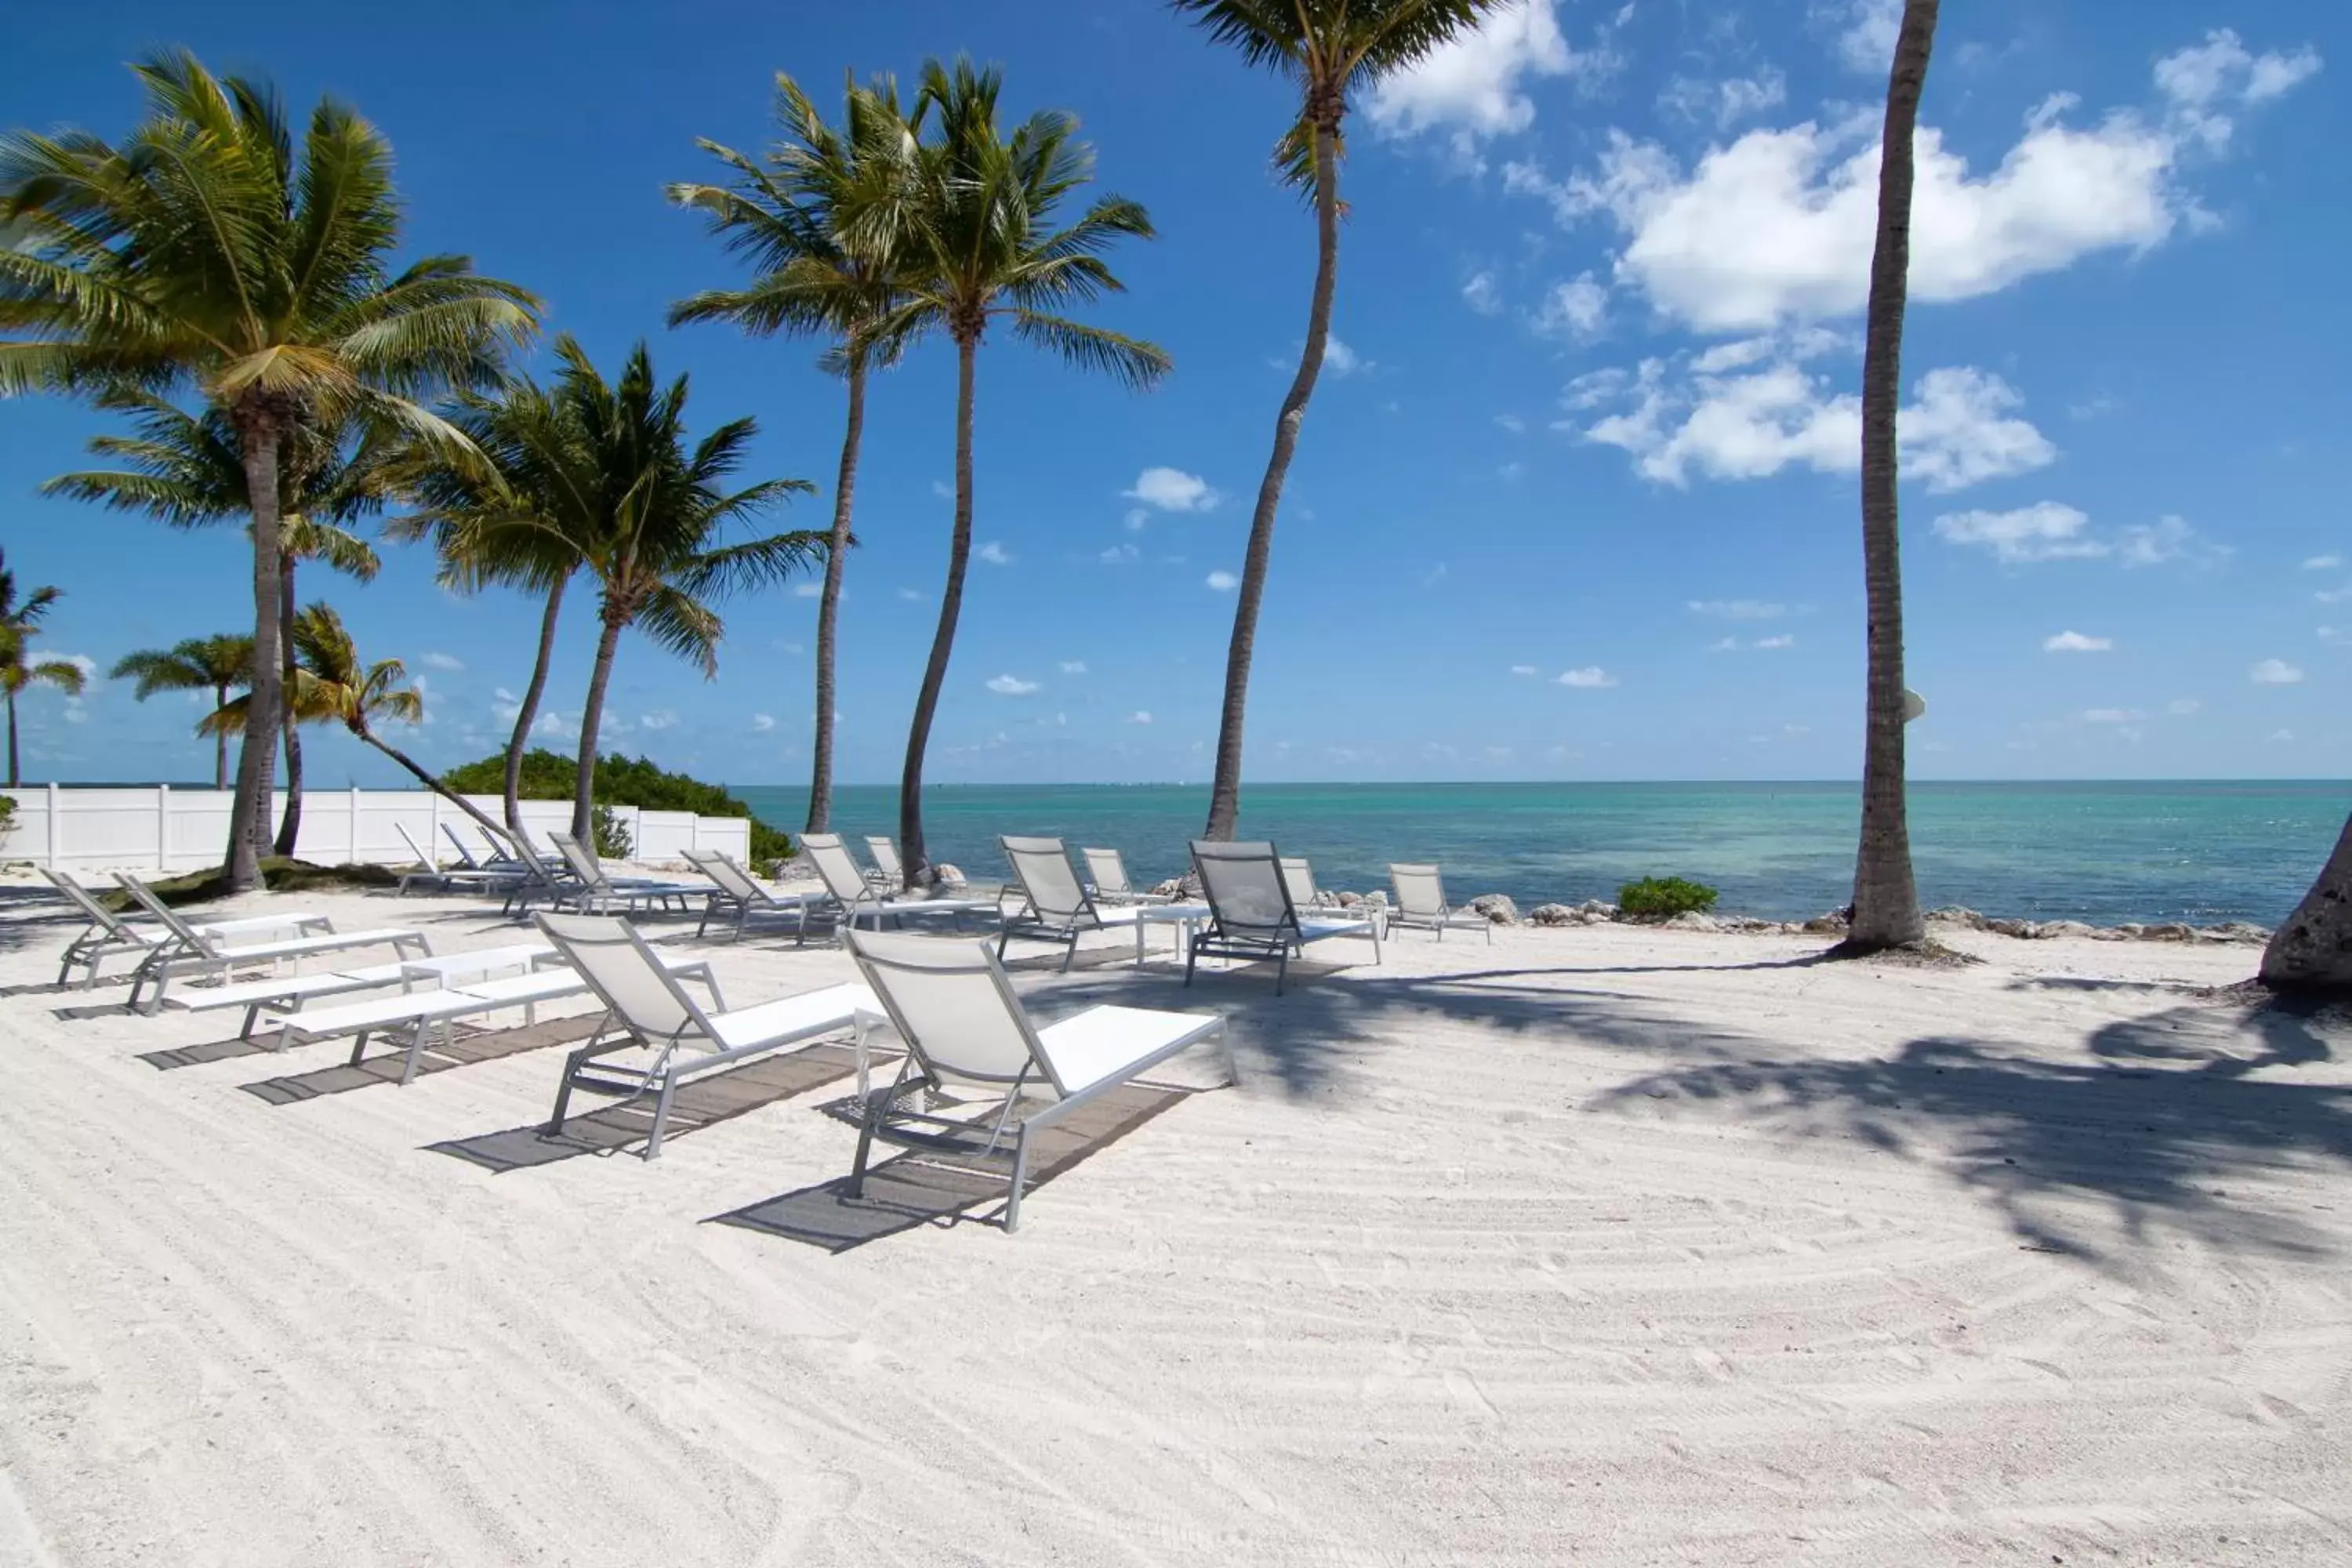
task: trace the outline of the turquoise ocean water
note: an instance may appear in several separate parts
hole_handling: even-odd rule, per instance
[[[1859,809],[1857,786],[1833,784],[1256,784],[1244,791],[1242,837],[1272,838],[1284,852],[1309,855],[1324,886],[1363,890],[1382,884],[1390,860],[1437,860],[1454,896],[1505,891],[1520,904],[1612,896],[1621,881],[1646,875],[1686,875],[1721,889],[1724,910],[1773,918],[1806,917],[1848,901]],[[2352,808],[2352,783],[2274,782],[1916,784],[1909,795],[1915,865],[1927,905],[1964,904],[1990,914],[2101,922],[2250,920],[2274,925],[2306,889]],[[938,786],[925,802],[929,851],[982,881],[1005,874],[997,834],[1040,834],[1121,849],[1139,885],[1180,873],[1207,809],[1204,785]],[[848,836],[896,833],[896,789],[866,785],[838,791],[833,826]],[[805,788],[731,785],[762,818],[796,834],[805,818]]]

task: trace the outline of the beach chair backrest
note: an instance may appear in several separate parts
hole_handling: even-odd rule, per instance
[[[211,955],[214,945],[195,931],[164,902],[138,877],[127,871],[119,871],[114,874],[118,882],[131,898],[161,922],[171,934],[193,951]]]
[[[482,869],[485,866],[459,834],[454,825],[444,822],[441,826],[443,832],[456,849],[464,866],[472,869]]]
[[[833,898],[846,906],[868,896],[872,890],[838,834],[803,834],[801,845]]]
[[[121,917],[103,906],[68,873],[58,868],[40,867],[38,872],[98,928],[118,937],[127,936]]]
[[[550,866],[525,835],[516,835],[509,841],[516,853],[515,858],[538,882],[551,886],[560,885],[565,879],[554,868]]]
[[[1410,918],[1436,918],[1447,910],[1439,868],[1433,864],[1392,864],[1390,868],[1401,914]]]
[[[1119,851],[1109,848],[1084,847],[1081,852],[1097,900],[1131,900],[1136,895]]]
[[[884,1005],[907,1048],[936,1080],[1008,1086],[1027,1075],[1062,1090],[989,941],[850,930],[844,937],[866,980]]]
[[[600,862],[583,843],[567,831],[551,831],[549,837],[564,862],[573,874],[592,889],[604,890],[608,887],[607,878]]]
[[[1092,904],[1070,865],[1063,841],[1057,838],[1005,837],[1000,838],[1013,875],[1035,915],[1058,924],[1081,920],[1094,914]]]
[[[1304,857],[1286,857],[1277,859],[1282,878],[1295,909],[1307,909],[1320,901],[1309,861]]]
[[[625,920],[608,916],[564,915],[541,912],[533,917],[549,940],[616,1018],[642,1038],[657,1047],[686,1040],[709,1047],[716,1040],[707,1015]]]
[[[868,836],[866,840],[877,868],[892,888],[904,887],[903,865],[896,841],[883,836]]]
[[[395,830],[416,859],[421,868],[426,871],[437,870],[437,861],[419,846],[416,840],[409,832],[404,824],[394,823]]]
[[[1216,925],[1223,933],[1268,939],[1295,935],[1298,928],[1297,911],[1282,873],[1275,847],[1269,842],[1223,842],[1193,840],[1191,853]]]
[[[688,851],[686,858],[711,879],[724,894],[748,906],[767,902],[770,897],[751,877],[747,871],[722,854]]]

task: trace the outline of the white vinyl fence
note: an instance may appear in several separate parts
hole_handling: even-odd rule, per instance
[[[155,786],[100,787],[47,785],[0,791],[16,802],[16,826],[0,838],[0,858],[71,870],[193,870],[221,863],[233,799],[229,792]],[[456,858],[441,829],[446,823],[478,851],[487,846],[473,820],[443,797],[427,791],[305,790],[297,858],[324,864],[351,863],[410,866],[415,859],[399,835],[402,826],[441,861]],[[632,840],[631,858],[654,861],[677,859],[686,848],[725,852],[749,861],[749,819],[616,806],[612,809]],[[527,799],[520,804],[523,822],[537,842],[570,825],[570,802]],[[492,821],[501,820],[503,803],[495,796],[467,796]],[[271,816],[275,822],[286,797],[279,792]]]

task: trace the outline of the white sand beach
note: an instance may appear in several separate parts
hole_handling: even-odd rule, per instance
[[[1239,1039],[1242,1086],[1178,1097],[1034,1189],[1016,1236],[978,1217],[915,1225],[835,1253],[788,1233],[851,1163],[837,1065],[821,1086],[677,1132],[656,1163],[614,1152],[531,1156],[562,1053],[472,1041],[480,1058],[397,1087],[319,1044],[276,1056],[187,1050],[234,1033],[226,1015],[131,1016],[46,988],[69,929],[48,906],[17,902],[0,931],[0,1563],[47,1565],[1181,1563],[2313,1563],[2352,1560],[2352,1070],[2323,1028],[2196,993],[2249,976],[2254,948],[1956,937],[1987,962],[1958,971],[1807,963],[1822,941],[1603,927],[1392,938],[1382,966],[1316,964],[1278,1000],[1265,976],[1132,970],[1106,941],[1066,980],[1033,965],[1016,978],[1047,1013],[1086,998],[1226,1011]],[[460,900],[301,894],[346,927],[418,922],[439,949],[515,941],[516,929]],[[765,941],[715,951],[734,1003],[850,977],[843,953]],[[1213,1082],[1207,1055],[1171,1073]]]

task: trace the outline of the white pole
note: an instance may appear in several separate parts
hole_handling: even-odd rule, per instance
[[[169,859],[170,786],[166,784],[157,785],[157,851],[155,864],[160,870],[167,871],[171,868]]]
[[[58,785],[54,781],[46,784],[47,817],[47,860],[51,869],[62,868],[61,851],[62,837],[61,796]]]
[[[361,862],[362,792],[359,786],[354,785],[350,788],[350,813],[349,821],[347,863],[356,864]]]

